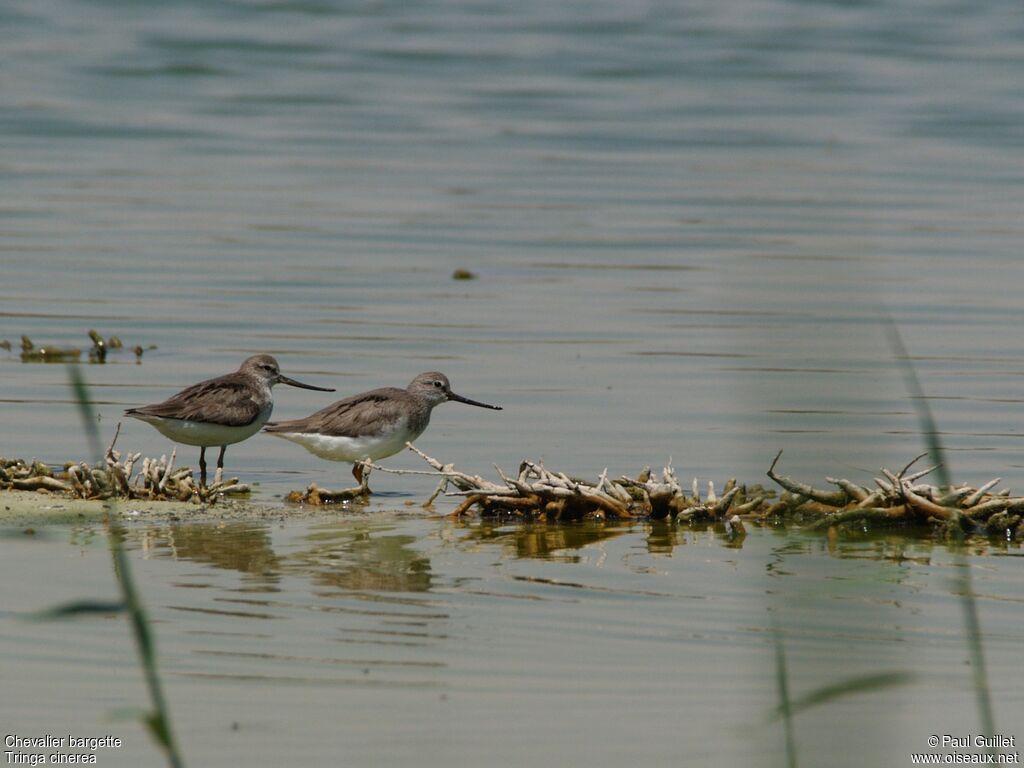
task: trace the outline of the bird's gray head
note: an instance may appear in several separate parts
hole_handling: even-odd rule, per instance
[[[302,383],[283,375],[276,360],[272,355],[260,354],[248,358],[240,367],[239,372],[254,376],[265,381],[268,387],[272,387],[279,382],[290,386],[312,390],[333,392],[335,389],[319,387]]]
[[[452,392],[449,380],[445,375],[439,372],[426,372],[418,375],[409,385],[407,389],[409,393],[423,399],[432,407],[447,401],[455,401],[490,409],[501,410],[500,407],[472,400]]]
[[[239,368],[239,372],[255,376],[258,378],[266,380],[268,384],[272,385],[278,382],[281,376],[280,368],[277,361],[273,356],[265,354],[261,354],[252,356],[245,360]]]

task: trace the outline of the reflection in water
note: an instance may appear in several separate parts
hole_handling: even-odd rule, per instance
[[[668,519],[663,519],[651,522],[646,540],[648,552],[653,555],[671,555],[674,549],[678,546],[686,543],[685,538],[680,535],[680,527],[675,521]]]
[[[236,523],[186,523],[148,528],[137,535],[133,532],[129,538],[138,538],[140,547],[146,555],[164,556],[211,565],[217,568],[236,571],[251,577],[255,589],[270,591],[279,578],[280,560],[274,552],[266,526],[246,522]]]
[[[311,530],[296,550],[283,554],[275,553],[267,524],[257,522],[217,523],[198,522],[148,528],[132,536],[145,554],[197,562],[237,572],[250,577],[245,591],[277,591],[275,586],[284,575],[307,575],[315,584],[353,591],[422,592],[431,589],[430,560],[410,547],[416,540],[414,536],[387,534],[391,526],[376,524],[341,524]]]
[[[384,531],[392,530],[390,526],[362,524],[356,526],[324,529],[307,536],[308,548],[290,555],[287,561],[288,571],[309,571],[315,584],[337,588],[348,591],[425,592],[431,588],[431,571],[429,559],[410,547],[417,539],[408,535],[381,535]]]
[[[415,746],[385,764],[405,764],[420,756],[410,752],[443,737],[446,750],[418,761],[426,766],[475,761],[495,746],[518,757],[522,738],[492,727],[495,722],[521,722],[541,752],[571,764],[579,746],[564,747],[564,733],[587,733],[597,755],[612,754],[625,733],[648,728],[630,751],[663,744],[666,727],[715,736],[713,764],[750,765],[762,744],[780,744],[780,726],[756,727],[778,704],[771,642],[773,625],[784,641],[788,690],[793,701],[806,701],[828,686],[847,685],[848,696],[800,711],[792,727],[799,756],[856,755],[859,760],[836,764],[879,765],[908,746],[906,731],[937,726],[949,700],[969,717],[973,713],[959,599],[951,575],[960,567],[945,543],[891,532],[835,538],[778,527],[749,526],[740,550],[721,527],[651,522],[500,525],[402,513],[295,520],[132,526],[128,544],[159,635],[161,666],[173,698],[190,702],[174,711],[200,763],[215,766],[223,732],[208,728],[238,722],[256,751],[273,750],[277,737],[308,724],[310,733],[328,732],[347,745],[364,741],[374,753],[402,739]],[[81,713],[108,690],[97,687],[95,664],[120,664],[111,621],[82,618],[68,638],[30,621],[14,625],[0,616],[0,650],[11,663],[16,695],[53,687]],[[979,614],[992,669],[1014,668],[1020,647],[1020,557],[978,557],[971,551]],[[9,568],[34,586],[61,575],[68,539],[22,535],[3,542]],[[100,584],[109,584],[109,562],[99,526],[72,528],[73,572],[95,566]],[[996,713],[1011,717],[1019,695],[1011,677],[992,677]],[[623,727],[607,734],[592,729],[612,707]],[[861,690],[849,681],[880,678],[913,682]],[[329,747],[316,746],[310,763],[321,764]],[[649,761],[663,764],[675,743]],[[1003,543],[977,545],[998,556]],[[53,721],[52,711],[41,711],[33,722]],[[750,724],[737,736],[735,722]]]
[[[302,536],[275,547],[272,529],[264,522],[194,522],[135,529],[130,538],[145,556],[195,562],[244,575],[244,585],[231,592],[281,592],[283,579],[293,575],[325,589],[316,594],[316,600],[353,592],[379,601],[384,593],[423,593],[435,588],[435,579],[429,555],[424,553],[422,537],[394,531],[397,523],[359,520],[325,522],[305,530]],[[501,524],[491,521],[445,521],[441,523],[440,538],[452,540],[461,551],[498,549],[505,560],[540,560],[555,563],[600,565],[606,556],[604,545],[622,537],[636,537],[643,546],[630,550],[627,557],[669,557],[681,546],[706,540],[725,548],[742,547],[743,538],[730,537],[722,525],[682,526],[670,520],[625,523],[608,521],[540,522]],[[251,610],[253,606],[282,607],[276,603],[219,597],[214,602],[244,602],[248,609],[232,615],[269,618],[273,615]],[[228,614],[233,612],[205,604],[188,610]],[[177,587],[208,587],[212,584],[179,581]],[[630,568],[643,573],[652,566],[631,564]],[[601,552],[594,558],[583,551],[595,547]],[[800,547],[812,546],[805,541]]]
[[[701,536],[717,541],[724,547],[730,549],[742,549],[746,534],[742,530],[722,521],[692,521],[684,525],[667,520],[651,521],[648,547],[651,554],[660,554],[671,555],[674,547],[686,544],[691,540],[695,541]],[[758,525],[752,521],[748,521],[747,526]]]
[[[845,713],[855,712],[860,733],[869,732],[878,744],[901,744],[907,741],[905,723],[889,714],[900,709],[898,701],[919,701],[923,686],[944,690],[942,711],[931,714],[931,721],[983,718],[974,698],[979,685],[1004,697],[996,709],[1011,713],[1018,698],[999,680],[974,677],[982,653],[1006,659],[1008,651],[1016,652],[1021,636],[1016,606],[1020,574],[1000,563],[1011,548],[1019,551],[1020,542],[975,539],[966,545],[938,540],[927,531],[862,531],[839,537],[833,533],[825,537],[781,528],[763,567],[772,582],[763,599],[785,653],[785,663],[776,661],[778,695],[792,702],[815,702],[786,726],[793,729],[792,757],[838,749],[836,732],[827,728]],[[978,607],[980,634],[973,631],[964,611],[965,598]],[[965,590],[961,576],[967,568],[976,586]],[[882,764],[884,760],[862,757],[862,764]]]
[[[498,544],[509,558],[547,560],[555,562],[578,563],[584,558],[578,552],[587,547],[625,535],[645,532],[646,552],[651,555],[671,556],[676,548],[687,544],[687,536],[694,537],[709,534],[727,548],[742,548],[743,536],[730,535],[722,523],[682,525],[669,519],[628,523],[603,520],[589,520],[562,522],[533,521],[522,523],[503,523],[486,520],[459,521],[458,526],[465,534],[461,540],[464,546],[475,544]]]
[[[129,537],[146,555],[193,561],[244,574],[249,577],[244,591],[273,591],[284,574],[309,576],[316,584],[349,591],[426,592],[434,586],[430,558],[415,547],[417,537],[393,532],[394,524],[364,522],[333,522],[310,530],[292,552],[276,554],[267,524],[256,522],[184,523],[133,530]],[[443,526],[454,526],[460,549],[497,545],[508,559],[530,559],[566,563],[582,563],[581,550],[623,536],[643,533],[644,551],[650,556],[671,556],[680,547],[708,539],[727,549],[742,549],[746,537],[733,535],[721,524],[679,524],[669,519],[627,523],[610,521],[536,522],[510,524],[484,520],[444,521]],[[772,534],[785,540],[774,549],[775,559],[766,566],[771,574],[786,575],[784,563],[789,556],[826,553],[834,558],[928,564],[936,542],[928,531],[873,531],[803,535],[798,528],[768,527]],[[1020,542],[980,539],[967,543],[969,553],[977,556],[1018,553]],[[85,527],[73,530],[71,542],[83,545],[93,537],[93,529]]]
[[[541,559],[569,563],[580,562],[578,550],[611,538],[617,537],[636,529],[635,525],[593,520],[573,522],[532,522],[517,524],[504,524],[488,521],[472,521],[460,523],[466,534],[462,539],[463,546],[478,544],[499,544],[507,556],[518,559]]]

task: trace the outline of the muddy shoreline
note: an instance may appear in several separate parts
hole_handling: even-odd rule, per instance
[[[18,490],[2,490],[0,494],[0,527],[34,524],[73,524],[85,522],[100,522],[112,511],[118,514],[123,522],[139,521],[152,522],[168,521],[259,520],[290,519],[358,515],[368,511],[367,505],[340,505],[328,507],[231,499],[219,499],[213,504],[159,500],[81,500],[62,495]]]

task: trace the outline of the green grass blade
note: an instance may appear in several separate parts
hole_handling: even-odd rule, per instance
[[[51,620],[68,618],[84,614],[102,614],[119,613],[125,611],[127,605],[122,601],[80,600],[58,605],[35,614],[34,618],[41,620]]]
[[[796,699],[787,699],[784,709],[782,705],[769,717],[771,721],[789,718],[806,710],[848,696],[910,683],[916,678],[912,672],[892,671],[863,675],[820,687]]]
[[[898,329],[891,317],[885,316],[885,329],[890,348],[903,376],[905,386],[910,396],[931,463],[937,465],[935,475],[939,485],[948,488],[951,484],[949,470],[945,460],[945,452],[932,414],[922,387]]]
[[[89,444],[92,461],[98,466],[103,466],[104,456],[94,412],[90,402],[88,387],[78,365],[69,365],[67,369],[71,385],[78,410]]]
[[[108,538],[115,577],[120,588],[139,656],[140,662],[150,695],[152,710],[144,715],[143,722],[163,750],[171,768],[181,768],[184,764],[175,742],[170,723],[170,714],[163,693],[157,666],[155,646],[143,605],[134,585],[130,564],[123,546],[124,531],[112,505],[108,505]],[[105,461],[94,413],[90,403],[88,388],[81,371],[77,365],[70,365],[68,369],[71,386],[96,465],[103,466]]]
[[[775,664],[776,680],[779,697],[778,717],[784,721],[784,727],[787,764],[788,768],[798,768],[797,755],[793,723],[793,713],[788,688],[788,677],[782,633],[777,628],[774,630]]]
[[[983,732],[989,734],[995,734],[994,714],[992,706],[980,626],[970,564],[962,551],[964,533],[961,520],[958,516],[950,521],[960,546],[956,553],[956,565],[959,576],[955,590],[960,594],[963,611],[966,637],[970,655],[973,681],[980,724]],[[895,323],[887,314],[884,319],[887,337],[893,354],[902,371],[906,387],[911,397],[920,427],[931,461],[938,465],[937,476],[940,486],[948,488],[952,485],[951,475],[944,459],[944,451],[936,424],[914,368]]]

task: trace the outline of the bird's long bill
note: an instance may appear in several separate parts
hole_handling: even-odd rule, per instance
[[[453,392],[448,392],[448,400],[452,400],[479,407],[496,410],[503,410],[503,407],[488,404],[472,400],[459,395]]]
[[[310,390],[330,392],[337,391],[333,388],[325,388],[307,384],[300,382],[282,375],[278,378],[278,382],[295,387]]]

